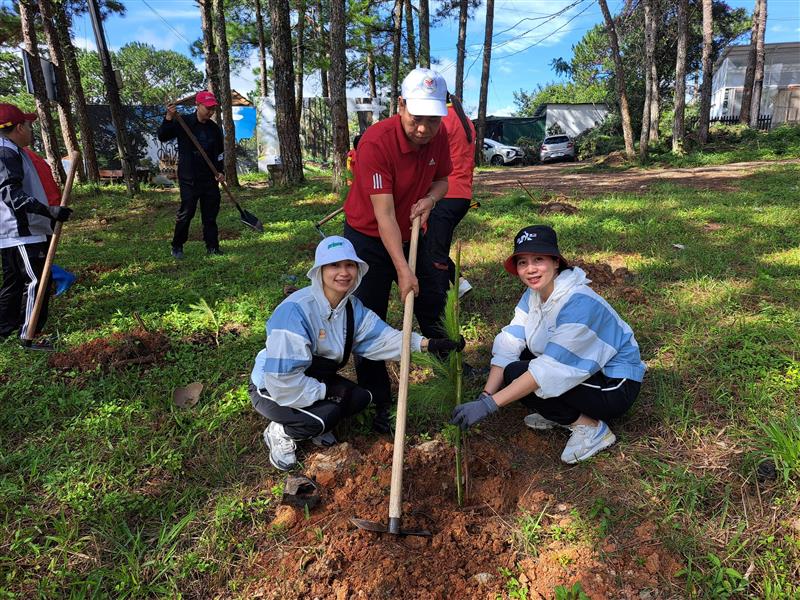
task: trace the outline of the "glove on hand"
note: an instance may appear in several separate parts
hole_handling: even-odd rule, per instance
[[[460,340],[456,342],[446,338],[430,338],[428,341],[428,352],[437,354],[446,355],[453,351],[462,351],[465,346],[465,340],[463,336],[459,336]]]
[[[48,207],[48,211],[51,218],[59,222],[66,222],[70,217],[72,213],[72,209],[67,207],[57,206]]]
[[[484,419],[491,414],[498,411],[498,407],[491,395],[482,392],[476,400],[459,405],[453,411],[450,423],[458,426],[465,430]]]

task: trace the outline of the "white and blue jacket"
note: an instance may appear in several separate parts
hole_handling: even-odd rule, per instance
[[[291,294],[275,310],[266,323],[266,347],[258,353],[250,380],[258,388],[266,391],[266,395],[279,405],[296,408],[305,408],[326,397],[326,385],[315,378],[307,376],[304,372],[311,364],[313,355],[339,361],[343,359],[346,329],[346,302],[352,302],[354,317],[354,334],[352,354],[372,360],[400,360],[403,333],[391,327],[363,305],[351,292],[358,287],[367,266],[359,263],[358,277],[351,290],[334,309],[323,293],[320,267],[314,267],[308,273],[313,284]],[[411,351],[420,351],[421,335],[412,332]]]
[[[519,359],[521,352],[527,347],[535,357],[530,363],[529,370],[540,387],[534,392],[541,398],[558,397],[600,371],[609,378],[642,381],[646,370],[640,356],[639,348],[631,328],[606,301],[588,286],[590,282],[582,269],[574,267],[563,271],[556,278],[553,292],[544,304],[537,292],[527,289],[516,306],[514,318],[496,337],[493,344],[491,364],[502,368]]]

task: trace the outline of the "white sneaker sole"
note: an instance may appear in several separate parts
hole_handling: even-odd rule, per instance
[[[274,460],[272,454],[272,450],[269,441],[268,436],[265,429],[262,435],[264,441],[269,451],[269,460],[272,466],[277,469],[283,471],[288,471],[292,469],[297,466],[297,462],[287,466],[283,466],[279,464]]]
[[[613,445],[616,441],[616,437],[614,433],[609,430],[607,434],[600,439],[597,444],[588,449],[581,455],[573,455],[570,460],[567,459],[562,456],[562,461],[568,464],[574,464],[588,459]]]
[[[538,413],[535,413],[528,415],[524,418],[524,422],[526,426],[534,430],[539,431],[551,430],[559,424],[556,423],[545,419],[539,415],[538,418],[530,418],[534,416],[532,415]]]

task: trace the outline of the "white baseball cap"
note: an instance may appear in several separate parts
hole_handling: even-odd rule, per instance
[[[403,81],[401,95],[406,104],[407,111],[415,116],[438,116],[443,117],[448,114],[446,101],[447,95],[447,85],[443,77],[436,71],[424,68],[417,68],[410,72]]]

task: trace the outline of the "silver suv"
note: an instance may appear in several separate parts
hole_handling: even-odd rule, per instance
[[[566,135],[554,135],[545,137],[542,143],[540,151],[540,158],[541,162],[545,162],[549,160],[562,159],[573,161],[576,159],[575,147],[573,141]]]
[[[485,160],[494,166],[510,164],[521,162],[524,156],[522,149],[516,146],[508,146],[489,138],[485,138],[483,146]]]

